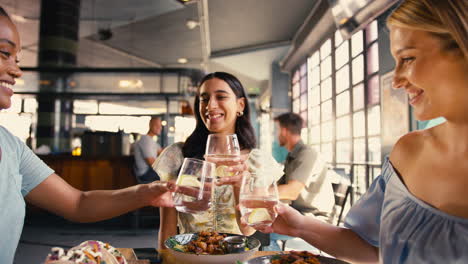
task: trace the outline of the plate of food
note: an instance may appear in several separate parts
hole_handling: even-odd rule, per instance
[[[220,263],[225,264],[233,264],[244,261],[255,254],[258,250],[261,244],[259,240],[255,238],[245,236],[205,231],[200,232],[176,235],[169,238],[165,241],[165,245],[174,257],[177,263],[204,264],[216,264]]]
[[[67,250],[62,248],[56,247],[52,248],[46,259],[44,263],[47,264],[71,264],[78,263],[97,264],[101,263],[110,264],[127,264],[127,262],[122,254],[117,249],[106,243],[99,241],[93,241],[89,240],[91,241],[86,241],[77,246]]]
[[[349,264],[349,263],[336,259],[313,254],[309,252],[305,251],[291,251],[288,253],[282,253],[280,254],[263,256],[251,259],[243,264],[265,264],[269,263],[274,264],[289,264],[293,263],[316,264]]]

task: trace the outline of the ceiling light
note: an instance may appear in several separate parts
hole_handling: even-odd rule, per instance
[[[200,23],[194,20],[189,19],[189,20],[186,21],[186,25],[188,29],[189,28],[191,30],[200,25]]]
[[[188,59],[186,58],[179,58],[177,61],[179,62],[177,63],[184,64],[188,62]]]
[[[120,80],[118,85],[119,85],[120,88],[129,88],[133,89],[138,88],[142,88],[143,86],[143,82],[140,80]]]

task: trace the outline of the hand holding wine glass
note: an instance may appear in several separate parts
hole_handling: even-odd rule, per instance
[[[276,183],[274,179],[258,171],[261,173],[248,173],[243,177],[240,192],[240,209],[242,217],[242,221],[248,225],[256,229],[263,229],[272,225],[278,215],[275,207],[279,201],[279,197]]]
[[[213,163],[201,160],[189,158],[185,158],[183,164],[176,182],[177,187],[176,191],[173,195],[174,204],[177,211],[185,213],[202,213],[211,208],[213,188],[213,179],[215,170],[215,166]]]

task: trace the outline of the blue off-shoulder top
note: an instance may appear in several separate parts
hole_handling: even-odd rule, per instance
[[[454,216],[441,211],[419,199],[410,193],[397,174],[387,156],[384,163],[382,173],[379,177],[375,179],[369,189],[350,210],[345,221],[345,227],[350,228],[362,238],[374,246],[379,247],[381,263],[439,263],[464,264],[468,263],[468,219]]]

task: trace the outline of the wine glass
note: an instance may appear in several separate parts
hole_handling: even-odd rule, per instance
[[[239,199],[241,215],[243,222],[256,229],[271,226],[277,216],[277,213],[275,207],[279,201],[279,197],[276,182],[274,178],[263,172],[260,171],[256,173],[249,173],[243,176],[240,192],[240,197]]]
[[[202,160],[190,158],[185,158],[179,173],[176,183],[177,187],[177,191],[173,193],[173,199],[176,210],[180,212],[197,214],[198,213],[202,213],[211,208],[213,188],[213,179],[215,171],[215,164]]]
[[[216,164],[216,178],[236,176],[236,173],[228,171],[228,167],[237,165],[241,162],[240,157],[240,147],[236,134],[209,134],[207,141],[205,155],[205,160]],[[232,194],[232,186],[228,185],[222,185],[220,186],[216,186],[215,190],[216,204],[219,207],[229,207],[230,196],[228,194],[230,190]]]

